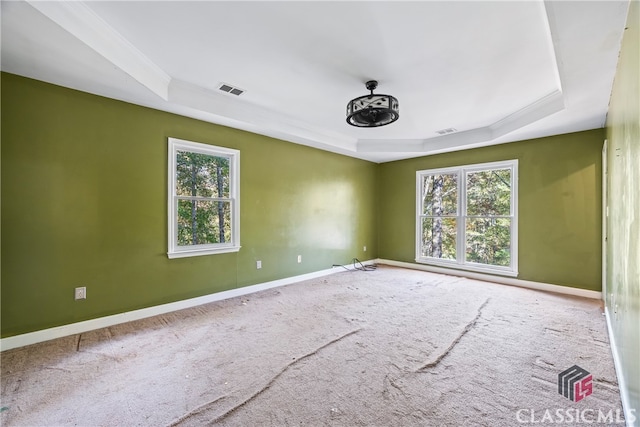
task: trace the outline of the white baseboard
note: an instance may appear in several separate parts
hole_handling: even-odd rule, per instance
[[[571,295],[595,299],[602,299],[602,294],[601,292],[551,284],[530,281],[507,277],[497,276],[480,273],[449,269],[445,268],[426,265],[382,259],[377,259],[376,262],[380,264],[444,274],[465,277],[473,279],[527,288],[544,291]]]
[[[638,427],[640,424],[637,423],[639,414],[631,411],[629,395],[619,356],[618,350],[612,328],[610,313],[605,304],[605,315],[610,345],[614,363],[620,394],[622,404],[627,427]]]
[[[146,318],[179,310],[193,307],[208,303],[245,295],[306,280],[317,278],[340,272],[345,270],[338,268],[332,268],[324,270],[272,281],[215,293],[203,296],[145,308],[84,321],[4,338],[0,339],[0,351],[7,350],[67,336],[86,332],[127,322]],[[373,260],[362,262],[366,265],[373,264]]]
[[[174,302],[98,318],[0,339],[0,351],[7,350],[80,333],[167,313],[208,303],[245,295],[260,291],[333,274],[344,270],[337,267],[319,271],[263,283]],[[581,289],[488,275],[479,273],[467,272],[404,262],[382,259],[361,262],[365,265],[376,263],[405,268],[427,271],[444,274],[461,276],[475,279],[553,292],[574,295],[591,298],[601,299],[601,292],[591,291]]]

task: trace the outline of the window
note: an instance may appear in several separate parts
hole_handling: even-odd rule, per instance
[[[168,202],[168,258],[176,258],[230,252],[236,252],[240,249],[239,238],[239,151],[231,149],[192,142],[169,137]]]
[[[417,215],[416,262],[512,276],[517,276],[517,160],[421,171],[417,172]]]

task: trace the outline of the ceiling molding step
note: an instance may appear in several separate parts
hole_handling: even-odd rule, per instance
[[[543,97],[523,108],[511,114],[489,126],[492,135],[491,139],[495,139],[558,112],[563,110],[565,107],[564,95],[560,90],[556,90],[551,93]]]
[[[420,152],[424,151],[423,146],[424,139],[359,139],[357,145],[357,151],[366,153],[367,152]]]
[[[558,33],[558,25],[556,19],[556,14],[552,0],[544,0],[543,3],[545,11],[546,20],[552,53],[552,57],[554,62],[557,82],[560,91],[563,91],[563,83],[565,80],[566,72],[564,69],[564,64],[559,56],[560,44]]]
[[[430,138],[423,141],[423,151],[433,151],[451,149],[456,149],[470,145],[490,141],[494,139],[493,134],[489,126],[486,127],[478,128],[447,135],[440,137]]]
[[[168,90],[171,77],[135,47],[84,3],[80,1],[41,1],[25,0],[34,8],[101,55],[164,100],[168,100]]]
[[[173,104],[211,114],[221,119],[218,123],[228,125],[230,120],[236,124],[232,127],[240,127],[245,130],[268,136],[276,137],[287,141],[324,149],[330,147],[340,149],[342,154],[352,155],[356,150],[357,139],[336,133],[318,129],[313,126],[258,105],[247,102],[239,98],[234,99],[219,91],[205,88],[182,80],[172,79],[169,88],[168,101]]]
[[[488,126],[431,138],[424,140],[423,149],[425,151],[439,150],[449,148],[463,148],[469,145],[493,141],[493,140],[538,121],[555,113],[564,109],[564,98],[560,90],[556,90],[551,93]]]
[[[460,149],[484,143],[490,142],[498,138],[553,114],[564,109],[564,100],[562,91],[557,90],[519,110],[488,126],[484,127],[428,139],[424,141],[423,147],[423,151],[436,151],[452,149]]]
[[[491,141],[564,109],[564,99],[561,90],[556,90],[521,109],[488,126],[421,140],[397,140],[363,139],[358,141],[358,151],[365,152],[391,152],[395,151],[412,152],[431,152],[443,150],[460,149],[468,146]]]
[[[356,140],[352,141],[351,145],[354,148],[350,148],[347,144],[340,145],[321,142],[317,139],[311,139],[300,136],[287,133],[283,133],[279,131],[271,129],[254,129],[253,132],[266,136],[271,137],[293,143],[347,156],[370,161],[374,161],[364,154],[357,153],[355,146],[356,146]]]

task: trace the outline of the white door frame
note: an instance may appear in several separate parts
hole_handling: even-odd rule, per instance
[[[607,232],[608,216],[608,182],[607,178],[608,170],[608,162],[607,158],[608,146],[608,142],[605,138],[602,151],[602,298],[606,304],[607,298],[607,238],[608,230]]]

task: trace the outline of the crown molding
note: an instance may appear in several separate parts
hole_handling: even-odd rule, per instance
[[[244,101],[240,98],[232,98],[221,92],[176,79],[172,79],[169,89],[168,102],[185,107],[217,116],[224,119],[227,123],[231,120],[237,122],[237,127],[264,135],[271,136],[297,143],[333,151],[340,150],[344,154],[350,155],[356,151],[356,139],[336,132],[327,131],[313,126],[307,123],[258,105]]]
[[[543,1],[548,38],[547,43],[551,51],[551,65],[556,76],[556,84],[547,95],[489,125],[452,134],[429,138],[407,139],[357,139],[338,132],[322,129],[309,123],[274,111],[243,99],[233,99],[217,91],[173,78],[147,57],[82,1],[57,1],[47,2],[26,0],[29,4],[168,103],[166,110],[184,112],[189,115],[203,117],[212,122],[300,144],[354,157],[366,159],[374,153],[411,153],[415,155],[424,155],[489,145],[499,138],[565,109],[565,100],[562,88],[562,64],[557,55],[558,40],[553,5],[549,0]]]
[[[516,130],[553,114],[565,108],[563,93],[558,89],[513,113],[490,125],[483,127],[427,139],[401,140],[360,139],[357,146],[359,152],[393,152],[397,151],[418,152],[438,152],[449,151],[453,149],[469,148],[482,143],[487,143]]]
[[[26,0],[30,5],[115,65],[164,100],[168,100],[168,90],[171,77],[101,18],[90,8],[81,1],[42,1]]]

